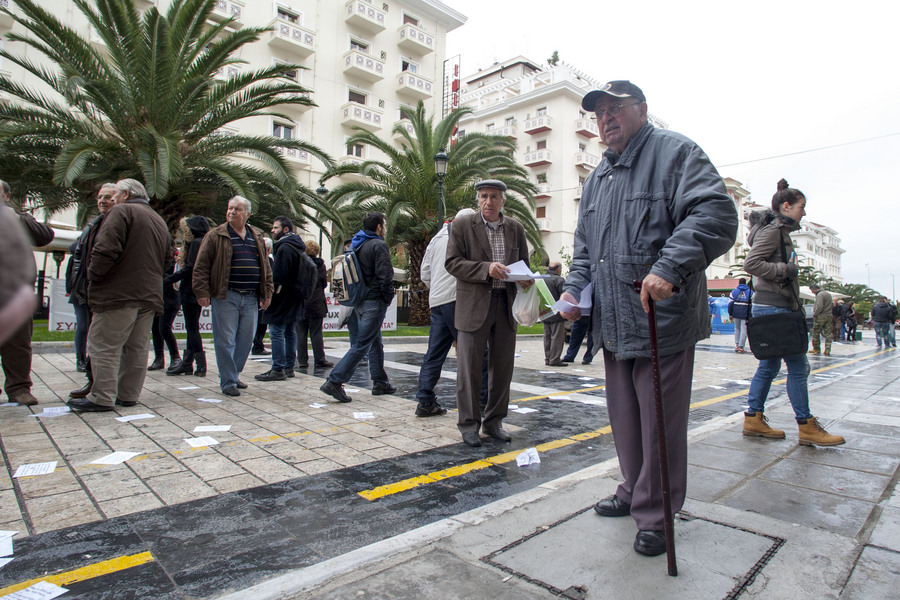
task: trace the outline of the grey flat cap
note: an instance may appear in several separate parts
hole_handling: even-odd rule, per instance
[[[476,183],[475,186],[476,191],[480,190],[481,188],[488,187],[499,189],[503,192],[507,192],[507,185],[503,182],[499,180],[493,179],[485,179],[487,180],[482,180]]]

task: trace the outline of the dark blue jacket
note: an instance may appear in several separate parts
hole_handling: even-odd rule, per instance
[[[753,293],[746,284],[740,284],[730,294],[731,301],[729,304],[729,314],[734,318],[741,319],[745,319],[749,318],[750,312],[750,306],[752,299]]]

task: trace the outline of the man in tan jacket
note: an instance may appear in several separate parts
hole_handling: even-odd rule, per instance
[[[825,343],[824,355],[828,356],[831,352],[832,340],[832,317],[831,313],[833,304],[833,299],[830,293],[824,290],[821,290],[818,284],[812,283],[809,287],[811,292],[816,293],[816,299],[813,314],[814,324],[811,336],[812,340],[812,347],[811,354],[820,354],[820,335],[824,337]]]

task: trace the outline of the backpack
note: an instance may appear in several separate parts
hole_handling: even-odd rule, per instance
[[[297,276],[295,283],[295,290],[303,302],[304,306],[309,305],[313,300],[317,285],[318,274],[318,270],[316,265],[312,258],[304,251],[296,250],[299,254]]]
[[[343,259],[334,267],[332,279],[332,292],[335,298],[341,305],[351,307],[360,305],[368,295],[369,289],[364,280],[357,253],[369,240],[355,249],[347,249]]]

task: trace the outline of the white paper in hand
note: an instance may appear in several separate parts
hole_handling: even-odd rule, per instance
[[[536,279],[544,279],[550,276],[533,272],[526,264],[523,259],[507,266],[508,270],[506,281],[526,281]]]
[[[563,300],[557,300],[551,308],[554,310],[565,313],[569,313],[577,306],[582,312],[583,315],[585,310],[592,307],[592,283],[589,283],[582,291],[578,305],[574,305],[567,301]]]

